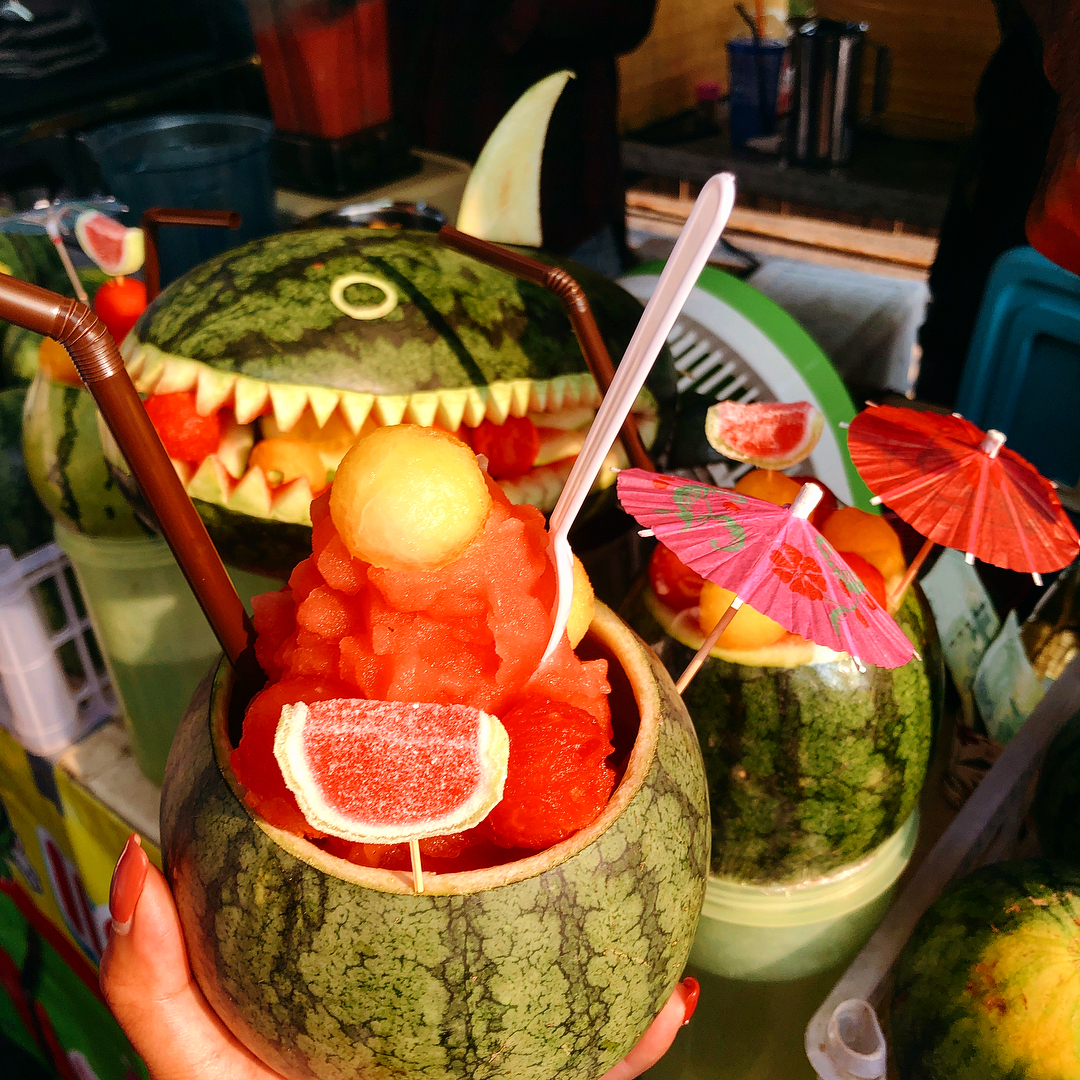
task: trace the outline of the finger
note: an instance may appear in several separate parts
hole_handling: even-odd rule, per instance
[[[163,876],[149,863],[135,836],[131,837],[117,865],[109,900],[114,922],[100,968],[100,983],[108,1004],[133,1045],[146,1064],[153,1080],[188,1080],[199,1075],[220,1080],[281,1080],[278,1075],[264,1066],[239,1043],[217,1018],[192,977],[176,909]]]
[[[656,1064],[670,1047],[680,1028],[689,1021],[696,1007],[700,991],[698,981],[688,977],[677,985],[663,1008],[641,1039],[625,1058],[604,1075],[600,1080],[631,1080]]]

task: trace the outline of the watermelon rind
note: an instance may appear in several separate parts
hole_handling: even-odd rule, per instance
[[[600,606],[580,654],[612,657],[613,714],[640,716],[640,725],[621,781],[604,813],[592,825],[545,852],[506,866],[460,874],[425,875],[425,893],[413,892],[411,875],[353,865],[266,824],[248,810],[228,766],[227,714],[232,675],[224,663],[203,685],[179,725],[162,790],[161,835],[167,877],[175,897],[194,976],[217,1014],[246,1047],[284,1076],[377,1080],[499,1080],[597,1080],[635,1044],[669,997],[687,959],[704,893],[709,847],[708,806],[700,750],[687,714],[665,670],[634,635],[606,609]]]
[[[103,537],[143,537],[152,531],[138,520],[120,486],[107,467],[99,434],[96,405],[89,392],[83,388],[53,381],[39,371],[27,393],[23,416],[23,450],[27,471],[36,493],[53,518],[84,534]]]
[[[891,1013],[891,1044],[899,1076],[906,1080],[1072,1080],[1080,1079],[1080,965],[1080,867],[1048,860],[1017,860],[984,867],[948,887],[920,919],[896,964]]]
[[[751,653],[714,650],[682,695],[700,737],[709,783],[713,833],[711,869],[714,876],[760,886],[811,882],[865,859],[904,824],[918,804],[941,711],[944,680],[942,657],[929,607],[915,586],[894,617],[921,655],[893,670],[868,666],[862,672],[850,657],[795,638]],[[674,677],[682,673],[703,640],[694,615],[666,608],[646,585],[627,616],[632,626],[651,644]]]
[[[16,388],[0,391],[0,512],[0,547],[9,547],[16,558],[51,541],[53,534],[52,520],[36,494],[26,470],[22,450],[22,414],[26,393],[25,389]]]

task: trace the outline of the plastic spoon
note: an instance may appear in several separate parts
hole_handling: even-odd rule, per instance
[[[712,176],[701,190],[636,329],[564,487],[549,522],[551,556],[557,572],[557,594],[553,629],[541,663],[548,659],[565,632],[573,595],[573,557],[568,538],[569,530],[592,487],[597,474],[687,298],[727,222],[735,200],[735,177],[728,172]]]

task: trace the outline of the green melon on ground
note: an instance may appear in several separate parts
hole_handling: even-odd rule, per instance
[[[552,1080],[597,1080],[633,1046],[669,996],[688,955],[704,893],[709,845],[707,797],[699,748],[686,711],[662,667],[609,611],[600,607],[584,649],[617,658],[626,677],[613,673],[613,713],[642,720],[624,776],[604,814],[589,828],[533,858],[490,870],[428,877],[424,895],[413,894],[410,875],[353,866],[258,821],[242,803],[227,767],[226,713],[230,679],[224,665],[191,703],[173,745],[162,795],[162,848],[195,977],[217,1013],[246,1046],[287,1077],[381,1080]]]
[[[1051,743],[1044,758],[1032,806],[1040,847],[1046,856],[1080,865],[1080,712],[1069,720]]]
[[[896,965],[891,1017],[892,1047],[903,1080],[1078,1080],[1080,1074],[1080,867],[1044,860],[1024,860],[983,867],[947,889],[921,918]]]
[[[942,660],[929,608],[913,588],[895,618],[923,656],[894,671],[869,666],[861,673],[849,657],[829,653],[828,661],[783,667],[783,649],[762,650],[760,664],[738,663],[713,653],[705,662],[683,695],[701,742],[709,784],[713,831],[712,874],[755,884],[791,883],[817,878],[866,858],[905,823],[916,808],[930,759],[943,688]],[[703,640],[693,620],[678,617],[646,588],[642,607],[631,624],[651,643],[675,678],[683,671]]]
[[[110,473],[104,458],[94,401],[86,389],[56,382],[39,373],[27,393],[23,423],[23,451],[28,474],[38,496],[51,515],[78,531],[93,536],[121,537],[144,536],[149,532],[138,520],[117,482]]]

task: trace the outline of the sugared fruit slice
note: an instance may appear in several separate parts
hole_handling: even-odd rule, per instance
[[[852,507],[844,507],[831,514],[821,529],[822,535],[839,551],[852,552],[860,556],[876,568],[883,576],[887,590],[905,572],[906,565],[900,540],[895,531],[883,517]]]
[[[781,625],[749,606],[744,604],[718,639],[715,647],[736,651],[751,651],[763,648],[778,641],[787,632]],[[707,580],[701,592],[699,622],[702,633],[707,636],[713,629],[727,610],[736,594]]]
[[[282,708],[273,750],[285,780],[310,825],[326,833],[359,843],[388,844],[459,832],[478,824],[502,797],[506,776],[509,745],[506,731],[497,718],[468,706],[339,699],[306,705],[302,702]]]
[[[482,528],[491,507],[491,493],[471,450],[452,436],[439,430],[411,425],[399,425],[378,429],[358,442],[345,456],[337,470],[330,498],[331,517],[350,554],[385,570],[435,570],[459,557]]]
[[[784,403],[745,403],[722,401],[711,407],[706,414],[705,431],[708,441],[718,452],[731,459],[774,470],[782,470],[803,461],[813,451],[822,433],[824,420],[822,413],[808,402]]]
[[[129,228],[105,214],[91,210],[80,214],[76,221],[75,230],[80,247],[105,273],[111,276],[122,276],[134,273],[142,267],[145,255],[143,234],[140,228]]]

